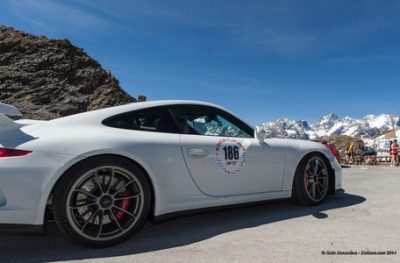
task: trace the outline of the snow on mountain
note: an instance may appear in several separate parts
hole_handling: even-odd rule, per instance
[[[362,119],[368,122],[371,128],[377,128],[379,129],[383,127],[390,129],[393,125],[390,115],[386,114],[382,114],[378,116],[371,115],[367,115]],[[396,122],[394,119],[393,121],[396,123]]]
[[[310,129],[309,124],[305,121],[288,120],[287,118],[283,118],[278,120],[274,122],[267,122],[263,123],[264,128],[267,133],[267,137],[272,138],[282,138],[303,139],[307,139],[310,137],[307,133]]]
[[[303,139],[312,139],[316,137],[338,135],[345,135],[364,138],[372,138],[380,135],[392,129],[393,125],[400,128],[400,118],[398,117],[391,118],[390,114],[371,115],[373,114],[367,115],[360,119],[355,119],[347,116],[343,118],[339,118],[336,114],[329,114],[320,118],[317,122],[310,126],[306,120],[290,120],[286,118],[279,119],[274,122],[266,122],[262,124],[269,137]]]

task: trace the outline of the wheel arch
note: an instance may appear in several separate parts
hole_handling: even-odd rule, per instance
[[[51,186],[51,189],[45,197],[46,203],[43,213],[43,224],[46,225],[49,216],[52,211],[46,208],[51,204],[51,199],[53,195],[55,189],[57,185],[66,173],[72,169],[77,165],[90,159],[95,158],[108,156],[111,157],[115,157],[124,159],[130,162],[139,168],[144,174],[148,181],[150,187],[151,193],[151,204],[149,216],[151,220],[153,218],[156,202],[156,195],[157,197],[154,179],[150,170],[146,169],[142,162],[136,160],[132,158],[122,154],[112,153],[99,153],[97,154],[84,156],[83,158],[77,158],[70,162],[67,168],[63,170],[55,181]]]
[[[328,194],[333,194],[335,191],[335,172],[328,158],[323,152],[319,151],[312,151],[306,153],[301,157],[297,163],[295,171],[295,174],[300,165],[303,161],[311,156],[316,155],[320,156],[324,160],[328,167],[329,175],[329,185]],[[294,188],[294,184],[295,176],[293,176],[292,181],[292,189]]]

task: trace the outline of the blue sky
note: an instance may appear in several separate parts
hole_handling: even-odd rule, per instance
[[[324,0],[237,1],[145,0],[140,1],[116,0],[79,0],[61,1],[39,0],[5,0],[0,2],[0,23],[39,35],[45,35],[51,38],[69,38],[73,44],[82,48],[116,76],[124,89],[134,97],[144,93],[150,100],[163,99],[190,99],[210,101],[225,106],[253,124],[282,117],[293,119],[303,119],[313,122],[322,115],[333,112],[341,116],[361,117],[366,114],[393,113],[400,114],[399,100],[400,68],[400,1],[338,0],[334,1]]]

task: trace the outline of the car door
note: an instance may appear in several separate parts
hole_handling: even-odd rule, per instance
[[[203,193],[214,196],[221,196],[271,192],[281,190],[284,167],[284,151],[281,146],[262,143],[261,145],[254,137],[254,132],[252,128],[232,115],[222,110],[208,106],[196,105],[179,105],[170,109],[181,130],[180,142],[183,155],[189,172],[196,184]]]

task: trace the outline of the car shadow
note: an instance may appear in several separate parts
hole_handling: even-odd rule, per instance
[[[42,262],[100,258],[129,255],[140,253],[155,251],[187,245],[206,240],[221,234],[237,230],[254,227],[311,215],[323,221],[328,215],[324,211],[357,205],[365,201],[365,197],[344,193],[338,193],[334,196],[330,196],[321,206],[309,207],[300,206],[288,201],[281,201],[267,204],[251,206],[178,218],[159,224],[148,223],[136,236],[123,243],[113,247],[101,249],[93,249],[83,248],[66,241],[58,231],[54,223],[49,225],[46,235],[38,235],[0,233],[0,256],[3,262]]]

